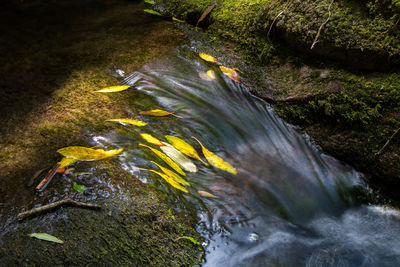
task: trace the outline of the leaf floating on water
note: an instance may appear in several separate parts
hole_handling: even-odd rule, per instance
[[[196,27],[198,27],[198,24],[205,19],[210,12],[216,7],[216,3],[214,3],[214,4],[210,6],[203,12],[201,16],[197,22]]]
[[[170,144],[185,155],[198,160],[202,162],[204,165],[209,166],[209,164],[203,161],[198,154],[194,148],[194,147],[189,144],[185,141],[179,138],[174,136],[166,135],[165,137]]]
[[[178,19],[174,17],[173,16],[172,20],[175,21],[182,23],[185,23],[185,21]]]
[[[162,16],[162,14],[156,11],[149,9],[144,9],[143,11],[150,14],[160,16]]]
[[[147,147],[148,148],[160,158],[165,161],[168,165],[174,169],[175,171],[184,176],[186,176],[185,172],[180,168],[178,164],[177,164],[170,158],[162,152],[158,150],[143,144],[138,144],[141,146]]]
[[[99,90],[95,91],[96,92],[105,93],[118,92],[126,90],[132,86],[128,85],[121,85],[119,86],[114,86],[103,88]]]
[[[202,148],[202,151],[204,155],[210,164],[218,168],[236,175],[238,173],[236,168],[231,165],[223,160],[223,159],[213,153],[203,146],[202,144],[197,138],[193,137],[191,138],[193,138],[199,143]]]
[[[162,116],[166,116],[170,115],[177,116],[173,114],[175,113],[174,112],[170,112],[158,109],[153,109],[155,110],[144,111],[140,111],[139,114],[146,115],[161,117]],[[178,115],[177,117],[179,117]]]
[[[77,146],[71,146],[69,147],[62,148],[58,150],[57,151],[57,152],[66,157],[71,158],[76,160],[87,161],[99,160],[118,155],[119,154],[123,151],[123,148],[116,150],[112,150],[106,151],[102,149],[94,149],[85,147]]]
[[[143,121],[137,120],[126,118],[122,118],[118,119],[113,119],[107,120],[105,121],[113,122],[117,122],[127,124],[133,125],[141,127],[142,126],[146,126],[147,124],[147,123]]]
[[[160,176],[167,182],[174,187],[186,193],[188,193],[188,190],[184,187],[182,186],[171,177],[163,173],[161,173],[157,171],[149,169],[149,171],[151,171],[159,175]]]
[[[185,170],[191,172],[197,172],[198,170],[195,164],[188,158],[185,155],[175,148],[167,143],[163,142],[164,146],[160,147],[162,151],[181,167]]]
[[[181,239],[185,239],[189,240],[193,243],[197,245],[200,245],[200,242],[193,238],[188,236],[183,236],[181,237],[180,237],[174,240],[175,242]]]
[[[199,57],[206,61],[214,63],[218,63],[218,62],[213,56],[203,53],[199,53]]]
[[[154,137],[149,134],[144,133],[140,133],[141,137],[149,143],[160,146],[164,146],[164,145],[161,141]]]
[[[83,192],[87,189],[86,186],[77,184],[76,182],[73,182],[73,189],[81,193],[85,193]]]
[[[151,0],[144,0],[145,3],[153,5],[154,3],[155,5],[155,2]]]
[[[252,85],[243,83],[240,76],[238,72],[241,71],[237,68],[229,68],[224,66],[220,66],[220,70],[227,76],[233,80],[243,84],[246,86],[252,87]]]
[[[199,194],[204,197],[215,198],[216,198],[218,197],[208,192],[204,191],[198,191]]]
[[[212,70],[208,70],[207,72],[207,76],[211,78],[209,79],[215,80],[216,79],[215,72]]]
[[[169,169],[164,167],[153,161],[151,161],[152,163],[156,165],[167,175],[176,181],[176,182],[181,184],[184,185],[190,186],[190,184],[180,176],[174,172],[170,170]]]
[[[28,235],[30,236],[29,237],[37,238],[38,239],[52,242],[62,244],[65,242],[61,240],[54,236],[50,235],[46,233],[32,233]]]

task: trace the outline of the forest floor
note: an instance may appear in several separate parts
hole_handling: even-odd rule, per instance
[[[36,171],[53,166],[61,157],[56,152],[58,148],[74,145],[88,146],[90,138],[113,127],[103,121],[112,117],[127,117],[125,108],[135,93],[129,90],[121,94],[95,94],[95,90],[120,83],[120,79],[111,75],[116,68],[129,73],[139,69],[142,65],[160,58],[168,51],[184,42],[184,36],[169,22],[142,12],[146,5],[141,1],[119,1],[80,0],[76,1],[1,1],[0,6],[0,74],[0,222],[0,259],[2,263],[44,265],[70,264],[77,265],[95,264],[140,265],[147,264],[180,266],[198,262],[202,249],[188,242],[175,243],[174,238],[184,235],[195,236],[193,216],[173,214],[162,196],[153,188],[142,183],[111,160],[98,163],[98,176],[104,177],[117,187],[123,186],[132,193],[123,201],[119,199],[98,200],[107,209],[99,212],[68,208],[63,208],[52,214],[26,221],[20,224],[14,222],[17,213],[37,205],[53,201],[62,195],[63,189],[57,183],[65,183],[65,179],[55,178],[43,194],[37,196],[34,192],[34,185],[27,185]],[[62,239],[69,240],[62,248],[28,238],[27,233],[47,230]]]

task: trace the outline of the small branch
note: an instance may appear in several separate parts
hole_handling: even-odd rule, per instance
[[[55,209],[56,208],[60,206],[66,205],[70,205],[82,208],[97,209],[101,209],[102,207],[98,205],[76,201],[70,198],[65,198],[65,199],[52,203],[36,208],[18,214],[18,220],[22,220],[26,218],[37,214],[40,213]]]
[[[377,156],[379,156],[384,150],[395,136],[397,135],[400,130],[400,128],[398,128],[387,141],[381,149],[376,153],[374,154]]]
[[[329,15],[328,17],[320,26],[313,42],[313,44],[312,44],[310,49],[313,49],[317,43],[322,29],[328,22],[330,20],[331,14],[331,8],[334,2],[334,0],[332,0],[330,4],[328,9]]]
[[[270,26],[269,30],[267,34],[267,38],[269,38],[270,33],[273,27],[273,26],[278,18],[279,17],[290,7],[291,2],[289,2],[283,9],[274,19],[271,25]]]
[[[61,165],[60,164],[56,164],[49,172],[44,178],[37,186],[35,189],[40,192],[44,190],[50,182],[54,176],[57,172]]]

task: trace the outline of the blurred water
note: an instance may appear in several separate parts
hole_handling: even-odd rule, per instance
[[[125,83],[132,85],[140,92],[127,110],[135,117],[150,123],[143,130],[136,127],[120,127],[115,131],[94,141],[99,144],[125,147],[125,152],[119,159],[123,168],[133,173],[143,182],[151,182],[177,202],[188,201],[198,206],[199,230],[208,238],[204,245],[207,251],[204,266],[395,266],[400,264],[400,226],[399,215],[396,211],[376,206],[354,206],[351,200],[351,188],[363,185],[359,173],[350,167],[320,152],[311,145],[308,140],[279,118],[267,103],[250,95],[245,87],[223,75],[215,64],[205,62],[189,50],[184,48],[176,51],[167,58],[146,66],[125,78]],[[183,194],[174,190],[155,176],[138,168],[157,168],[149,162],[155,160],[162,164],[148,149],[138,146],[143,141],[139,135],[140,131],[149,133],[165,141],[164,135],[175,135],[192,144],[200,153],[200,147],[189,137],[196,136],[210,150],[219,155],[238,169],[238,175],[233,175],[215,168],[208,168],[196,161],[199,172],[188,174],[185,178],[191,183],[190,194]],[[138,115],[133,110],[146,110],[160,107],[175,112],[183,118],[172,117],[152,118]],[[217,196],[211,199],[203,198],[197,194],[196,190],[205,190]],[[216,80],[206,80],[204,75],[210,68],[216,72]]]

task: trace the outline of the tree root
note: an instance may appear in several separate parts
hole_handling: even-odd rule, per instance
[[[387,141],[381,149],[376,153],[374,154],[377,156],[379,156],[384,150],[395,136],[397,135],[400,130],[400,128],[398,128]]]
[[[329,15],[328,17],[320,26],[313,42],[310,49],[313,49],[317,43],[322,29],[328,22],[330,20],[331,14],[331,8],[334,2],[334,0],[332,0],[330,4],[328,9]]]
[[[98,205],[94,204],[87,203],[81,202],[76,201],[70,198],[65,198],[65,199],[36,208],[23,212],[18,214],[18,220],[22,220],[28,217],[44,212],[54,209],[60,206],[66,205],[70,205],[82,208],[97,209],[101,209],[102,207]]]

